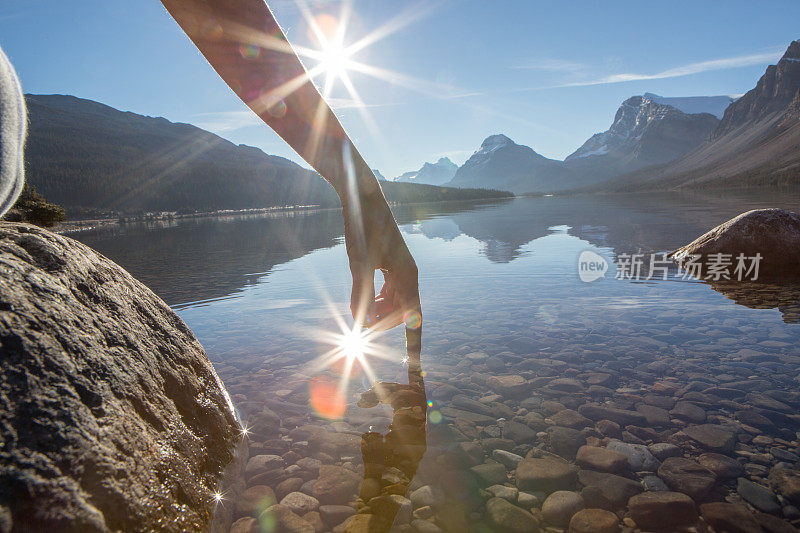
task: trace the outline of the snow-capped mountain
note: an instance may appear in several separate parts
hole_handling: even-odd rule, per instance
[[[722,101],[717,97],[664,98],[650,93],[644,95],[634,96],[624,101],[618,110],[611,126],[607,131],[595,134],[565,160],[566,164],[580,174],[588,172],[599,178],[609,178],[647,166],[669,162],[681,156],[704,142],[720,121],[711,112],[687,113],[675,106],[687,109],[705,109],[719,113]]]
[[[459,168],[452,180],[446,185],[460,187],[476,187],[509,190],[516,193],[547,192],[562,188],[563,179],[569,174],[562,161],[552,160],[540,155],[529,147],[517,144],[505,135],[497,134],[485,139],[478,150]]]
[[[682,157],[656,169],[645,169],[616,179],[604,186],[610,190],[624,190],[705,187],[795,186],[800,183],[800,85],[800,41],[793,41],[777,64],[768,66],[754,88],[731,104],[726,110],[723,117],[706,142]]]
[[[402,182],[420,183],[434,185],[441,185],[450,181],[456,173],[458,166],[447,157],[442,157],[435,163],[426,162],[419,170],[407,172],[396,178],[395,181]]]
[[[687,114],[696,114],[705,113],[712,114],[721,120],[727,107],[737,99],[728,95],[713,96],[671,97],[664,97],[651,93],[644,93],[644,97],[656,103],[671,106]]]

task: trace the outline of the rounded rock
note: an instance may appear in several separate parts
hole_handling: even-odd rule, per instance
[[[607,510],[599,509],[583,509],[575,514],[569,522],[568,533],[617,533],[619,530],[619,520],[616,514]]]

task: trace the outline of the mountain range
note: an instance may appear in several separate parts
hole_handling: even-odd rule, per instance
[[[667,164],[626,175],[604,184],[606,190],[625,190],[775,186],[796,186],[800,181],[800,94],[800,41],[793,41],[777,64],[769,66],[754,88],[727,107],[721,120],[706,140],[689,152]]]
[[[782,186],[800,185],[800,41],[793,41],[777,64],[769,66],[754,88],[737,99],[727,96],[664,97],[651,93],[630,97],[620,105],[609,128],[592,136],[563,160],[550,159],[502,134],[490,135],[460,168],[445,157],[388,181],[375,170],[390,203],[506,197],[510,193],[549,193],[571,191],[630,191],[699,188]],[[26,177],[46,198],[65,207],[71,217],[86,211],[123,212],[239,209],[294,205],[338,206],[338,199],[330,186],[315,173],[281,157],[268,155],[256,148],[233,143],[194,126],[121,111],[93,101],[62,95],[26,95],[29,112],[29,133],[26,156]]]
[[[66,95],[26,95],[29,118],[29,126],[26,150],[26,179],[49,200],[65,207],[69,217],[98,212],[132,213],[154,211],[202,211],[306,205],[339,206],[339,200],[332,188],[318,174],[282,157],[268,155],[254,147],[234,144],[214,134],[191,125],[120,111],[97,102]],[[463,190],[410,183],[382,182],[387,201],[396,203],[487,198],[486,190]],[[487,197],[509,197],[508,192],[492,191]]]
[[[442,185],[452,180],[458,168],[459,167],[447,157],[442,157],[435,163],[426,162],[419,170],[406,172],[393,180],[398,182],[423,183],[433,185]]]
[[[729,187],[785,186],[800,185],[800,41],[793,41],[777,64],[769,66],[754,88],[738,99],[727,96],[664,97],[651,93],[630,97],[621,104],[609,129],[591,137],[562,161],[547,158],[501,134],[490,135],[445,185],[463,187],[487,187],[507,189],[517,193],[548,193],[575,190],[600,191],[623,191],[659,189]]]

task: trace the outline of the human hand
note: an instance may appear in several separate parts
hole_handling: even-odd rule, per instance
[[[416,264],[405,243],[383,195],[379,192],[362,197],[356,202],[346,203],[343,210],[345,221],[345,239],[353,282],[351,296],[351,312],[357,323],[379,331],[386,330],[403,323],[410,329],[420,328],[422,319],[418,286],[418,272]],[[374,274],[380,268],[384,278],[384,284],[377,296],[374,292]]]

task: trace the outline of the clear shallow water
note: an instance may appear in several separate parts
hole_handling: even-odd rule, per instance
[[[685,426],[711,422],[734,434],[737,446],[723,452],[743,465],[745,477],[766,487],[769,470],[786,453],[797,453],[796,407],[800,404],[797,388],[800,293],[796,286],[709,284],[678,278],[673,268],[667,281],[614,280],[614,261],[622,254],[670,251],[745,210],[761,207],[800,209],[800,199],[786,197],[758,198],[674,195],[522,198],[491,205],[449,204],[399,207],[394,211],[419,268],[424,321],[422,368],[427,396],[427,449],[423,456],[390,460],[377,473],[368,464],[366,477],[385,477],[388,466],[398,466],[405,478],[381,486],[435,487],[436,505],[419,513],[420,501],[370,505],[372,513],[404,522],[422,518],[452,531],[468,522],[504,529],[481,489],[505,482],[534,493],[537,502],[510,498],[540,522],[541,495],[508,464],[504,478],[491,479],[493,450],[505,448],[521,456],[554,453],[573,461],[576,446],[585,443],[605,445],[611,437],[633,442],[678,444],[685,455],[696,458],[709,447],[682,435]],[[324,395],[326,383],[340,383],[338,368],[320,368],[315,359],[334,347],[325,340],[348,320],[350,282],[339,211],[184,221],[170,227],[131,226],[74,235],[122,265],[173,306],[201,340],[245,421],[252,427],[250,455],[290,455],[266,470],[250,469],[245,486],[270,486],[279,501],[287,488],[313,495],[322,503],[344,504],[354,498],[329,496],[314,488],[314,479],[348,475],[297,458],[313,457],[364,477],[361,436],[370,431],[387,432],[393,417],[417,404],[361,408],[355,403],[374,380],[408,383],[402,329],[392,330],[374,340],[385,358],[369,357],[372,376],[357,367],[343,395],[347,406],[341,417],[326,418],[338,398]],[[638,419],[627,435],[601,433],[592,420],[568,418],[584,404],[606,404],[629,411],[648,405],[672,408],[680,400],[701,409],[689,416],[680,409],[660,421]],[[612,263],[607,277],[588,284],[578,278],[577,257],[590,249]],[[696,501],[742,501],[734,480],[719,478],[706,495],[694,495]],[[755,410],[775,420],[754,433],[738,413]],[[246,506],[247,496],[228,502],[237,517],[256,512]],[[492,376],[522,376],[523,384],[508,388]],[[342,515],[322,513],[323,530],[332,528]],[[589,483],[584,478],[563,488],[578,492]],[[641,482],[645,475],[624,470],[623,476]],[[520,421],[531,433],[515,431],[509,421]],[[786,403],[768,408],[763,396]],[[402,505],[411,505],[417,514],[409,518]],[[484,453],[463,450],[469,441]],[[575,431],[559,432],[566,419]],[[790,520],[791,509],[777,513]],[[627,508],[613,505],[622,517]]]

